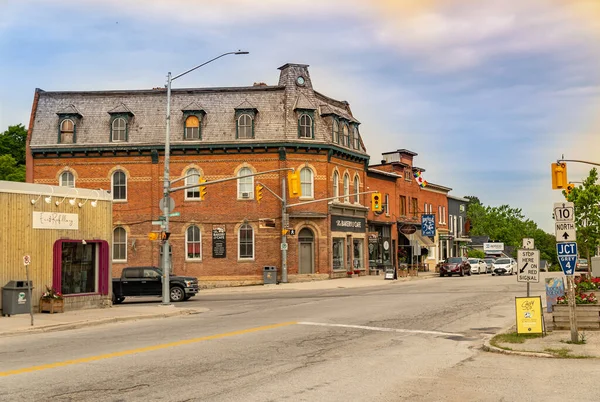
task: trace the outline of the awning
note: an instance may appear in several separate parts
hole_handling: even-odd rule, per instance
[[[406,236],[409,240],[413,241],[417,241],[421,246],[422,247],[430,247],[435,246],[435,243],[430,239],[426,236],[423,236],[418,230],[414,233]]]
[[[456,242],[462,242],[471,243],[472,241],[472,239],[468,238],[464,238],[458,237],[453,240]]]

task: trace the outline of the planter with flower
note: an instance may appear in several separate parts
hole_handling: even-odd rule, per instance
[[[595,329],[600,330],[600,307],[596,293],[578,293],[575,298],[576,302],[575,314],[576,314],[577,325],[579,329]],[[567,296],[557,297],[557,304],[553,306],[553,322],[555,329],[570,329],[570,313]]]
[[[64,312],[64,299],[61,293],[57,291],[53,288],[46,286],[46,292],[43,293],[40,299],[39,306],[39,312],[47,312],[51,313],[60,312]]]

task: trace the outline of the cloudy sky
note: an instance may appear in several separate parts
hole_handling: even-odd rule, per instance
[[[281,0],[51,0],[0,0],[0,130],[19,123],[28,125],[34,89],[63,90],[134,89],[163,86],[168,70],[176,74],[225,52],[240,49],[250,51],[250,55],[225,57],[175,82],[179,87],[244,86],[261,81],[275,85],[278,79],[278,67],[288,62],[309,64],[313,84],[320,93],[349,102],[355,117],[362,122],[361,131],[373,164],[379,162],[382,153],[405,147],[419,154],[414,164],[425,169],[425,180],[451,187],[456,196],[477,195],[485,205],[507,204],[519,208],[548,232],[553,232],[552,203],[563,199],[559,192],[550,190],[550,163],[561,157],[600,162],[600,45],[600,0],[306,0],[300,3]],[[569,178],[574,182],[586,176],[590,166],[570,163]]]

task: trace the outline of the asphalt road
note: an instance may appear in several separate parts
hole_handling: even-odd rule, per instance
[[[475,276],[470,277],[439,278],[374,287],[320,291],[289,291],[272,293],[203,294],[188,302],[210,308],[210,312],[189,316],[121,323],[74,330],[0,339],[0,401],[11,401],[402,401],[509,401],[598,400],[595,380],[600,372],[597,362],[592,360],[545,360],[490,354],[479,350],[484,338],[514,323],[514,297],[525,295],[525,284],[517,284],[516,277]],[[582,369],[587,373],[574,379],[564,373]],[[542,294],[543,284],[532,285],[532,294]]]

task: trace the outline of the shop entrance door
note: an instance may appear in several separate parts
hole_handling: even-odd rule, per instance
[[[298,239],[299,243],[299,274],[310,274],[314,273],[314,235],[312,231],[307,228],[303,228],[299,233]]]

